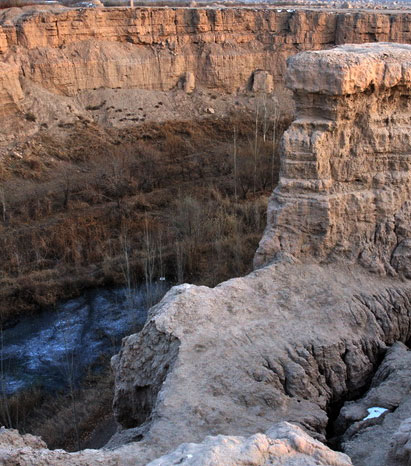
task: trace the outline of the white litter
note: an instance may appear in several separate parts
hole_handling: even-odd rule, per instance
[[[369,414],[362,420],[369,420],[367,419],[377,418],[381,416],[384,412],[389,411],[385,408],[377,407],[372,407],[367,409],[367,410]]]

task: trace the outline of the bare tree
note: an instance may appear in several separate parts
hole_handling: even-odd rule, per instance
[[[153,283],[155,270],[156,249],[149,230],[149,226],[147,216],[145,218],[144,252],[144,271],[145,279],[146,293],[147,307],[151,307],[154,303]]]
[[[238,127],[234,126],[233,137],[233,162],[234,174],[233,172],[234,178],[234,197],[237,202],[237,128]]]
[[[7,214],[6,198],[4,188],[0,188],[0,200],[2,207],[2,217],[4,224],[6,221],[6,212]]]
[[[0,414],[2,423],[6,424],[6,427],[13,428],[12,421],[9,406],[6,388],[5,371],[4,365],[3,346],[3,325],[0,328],[0,367],[1,389],[1,409]]]
[[[132,299],[132,291],[131,272],[130,267],[129,248],[127,232],[123,232],[120,237],[120,241],[122,249],[124,259],[124,263],[122,265],[123,274],[126,281],[127,287],[127,297],[130,303]]]
[[[256,190],[257,176],[257,161],[258,149],[258,145],[259,113],[259,108],[257,100],[256,101],[255,118],[255,122],[254,143],[254,148],[253,152],[254,158],[254,165],[253,186],[253,193],[255,194]]]
[[[179,240],[176,243],[176,261],[177,275],[177,279],[178,283],[183,283],[184,279],[184,252],[182,244]]]
[[[277,133],[277,129],[279,122],[280,113],[278,103],[278,101],[274,96],[273,101],[273,107],[271,112],[272,116],[272,141],[271,164],[271,189],[275,188],[274,187],[274,180],[275,158],[277,150],[277,140],[278,138]]]

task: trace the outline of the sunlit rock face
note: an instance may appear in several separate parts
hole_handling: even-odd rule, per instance
[[[295,464],[350,464],[348,457],[336,455],[305,436],[297,440],[300,431],[291,426],[271,430],[273,423],[286,422],[296,425],[319,440],[325,440],[331,407],[363,394],[389,346],[399,341],[411,342],[411,283],[408,277],[407,247],[409,235],[409,121],[410,91],[407,71],[411,58],[411,48],[406,46],[371,45],[362,47],[349,46],[326,52],[303,53],[289,62],[289,77],[296,94],[298,109],[297,118],[283,138],[283,157],[279,188],[274,194],[269,207],[268,226],[256,257],[257,265],[272,262],[246,276],[229,280],[212,289],[203,286],[183,285],[172,288],[158,305],[152,308],[143,330],[124,339],[120,353],[111,360],[115,376],[114,413],[123,429],[111,440],[106,463],[144,465],[168,455],[176,463],[189,465],[193,457],[206,459],[233,446],[231,457],[236,465]],[[400,466],[407,453],[408,424],[401,424],[395,434],[394,466]],[[94,465],[105,458],[86,451],[73,457],[72,464]],[[33,465],[59,464],[53,453],[43,449]],[[269,449],[274,454],[277,445],[286,456],[269,456]],[[20,450],[11,447],[5,454],[16,455]],[[233,462],[220,462],[218,466],[231,466]],[[401,244],[406,253],[397,252]]]
[[[248,438],[231,436],[225,436],[207,437],[201,444],[182,444],[173,452],[151,462],[148,466],[168,466],[172,465],[193,466],[298,466],[319,466],[323,465],[344,466],[352,466],[351,461],[348,456],[331,450],[321,443],[311,438],[300,428],[292,424],[284,422],[273,426],[264,434],[256,434]]]
[[[267,227],[255,257],[256,266],[267,263],[279,254],[287,253],[297,258],[311,257],[324,261],[345,260],[358,263],[373,272],[411,278],[411,252],[410,245],[411,211],[411,45],[366,44],[345,46],[328,51],[301,54],[289,60],[287,83],[294,92],[297,108],[297,117],[283,137],[281,179],[269,202]]]
[[[265,434],[260,433],[249,437],[222,436],[208,437],[199,444],[183,444],[174,451],[151,462],[146,466],[169,466],[173,465],[192,466],[338,466],[353,466],[347,455],[333,451],[312,438],[297,426],[287,423],[274,424]],[[133,444],[113,452],[107,451],[86,450],[82,452],[70,454],[62,451],[49,451],[40,438],[29,435],[20,435],[17,431],[0,429],[0,460],[4,466],[96,466],[100,465],[113,466],[126,466],[140,464],[141,453],[138,444]]]
[[[186,73],[192,73],[198,85],[224,92],[233,92],[251,87],[255,71],[263,71],[274,77],[262,87],[270,89],[283,82],[287,58],[303,50],[318,50],[344,43],[363,43],[369,41],[390,41],[411,43],[411,14],[404,12],[359,12],[354,15],[344,12],[296,9],[226,8],[119,8],[77,9],[26,7],[22,9],[9,9],[0,11],[0,54],[3,62],[10,66],[7,80],[0,79],[0,113],[9,113],[22,108],[22,99],[20,82],[22,78],[36,84],[53,93],[73,96],[82,91],[102,88],[111,89],[137,88],[155,90],[168,90],[175,87]]]
[[[198,442],[207,434],[247,435],[267,429],[272,420],[296,422],[324,440],[330,405],[363,392],[389,344],[410,339],[411,290],[407,269],[397,264],[407,264],[406,254],[400,254],[398,263],[394,261],[399,246],[407,243],[410,232],[410,158],[409,129],[410,92],[408,74],[411,46],[376,45],[344,46],[331,51],[303,53],[290,60],[288,76],[297,98],[297,117],[283,138],[283,155],[279,187],[274,193],[269,205],[267,229],[256,256],[257,265],[273,262],[245,277],[231,280],[212,289],[187,285],[173,289],[153,311],[143,331],[124,340],[122,351],[113,361],[116,378],[114,407],[117,418],[125,427],[141,426],[145,442],[172,447],[185,440]]]

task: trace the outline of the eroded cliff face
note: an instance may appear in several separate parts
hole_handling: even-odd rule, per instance
[[[271,419],[293,421],[322,437],[328,422],[328,409],[333,403],[355,396],[365,388],[387,346],[397,341],[410,342],[411,295],[407,246],[410,235],[410,80],[411,46],[380,44],[361,46],[344,46],[331,51],[303,53],[289,61],[289,81],[294,88],[298,106],[297,119],[283,137],[283,156],[280,183],[270,202],[268,225],[256,259],[275,262],[246,277],[229,281],[212,290],[202,287],[183,287],[174,289],[153,312],[142,333],[125,339],[121,353],[113,361],[116,377],[115,412],[118,420],[125,426],[145,424],[137,431],[145,437],[143,444],[169,442],[176,444],[184,437],[196,440],[211,432],[244,434],[253,429],[264,430]],[[161,386],[154,381],[147,387],[146,369],[164,373],[164,353],[173,357],[166,362],[169,372]],[[392,275],[391,280],[373,276],[369,271]],[[308,265],[325,259],[333,265]],[[137,398],[142,404],[141,410],[135,402]],[[393,431],[400,427],[396,420]],[[151,413],[146,416],[148,403]]]
[[[256,255],[256,266],[266,263],[278,255],[288,253],[297,258],[311,257],[329,261],[345,259],[359,263],[374,272],[411,277],[411,256],[410,241],[411,219],[411,46],[367,45],[361,46],[346,46],[333,51],[302,54],[290,59],[287,82],[294,91],[297,107],[297,117],[283,137],[282,172],[280,182],[270,200],[268,210],[268,225]]]
[[[232,92],[250,86],[255,70],[267,70],[277,83],[283,80],[286,59],[300,51],[322,49],[349,42],[390,41],[411,43],[411,14],[404,12],[389,13],[365,12],[350,13],[329,11],[232,8],[129,8],[34,11],[26,8],[7,11],[0,18],[0,51],[4,62],[13,67],[17,66],[18,72],[9,79],[14,79],[14,87],[4,83],[0,88],[0,106],[4,112],[19,108],[22,97],[19,80],[23,77],[55,93],[73,96],[80,91],[101,88],[133,88],[167,90],[174,87],[188,71],[193,74],[200,85],[226,92]]]
[[[153,466],[173,462],[180,464],[208,464],[212,466],[287,464],[351,464],[348,458],[323,449],[288,423],[270,429],[273,422],[290,421],[324,441],[333,405],[356,397],[365,391],[388,347],[399,341],[409,345],[411,340],[411,283],[408,277],[409,261],[405,253],[397,253],[400,246],[406,251],[409,238],[409,138],[407,113],[410,103],[409,74],[411,46],[386,45],[346,46],[327,52],[302,54],[290,62],[290,78],[299,101],[299,116],[283,139],[284,157],[279,190],[275,193],[270,207],[268,227],[257,258],[276,261],[244,277],[232,279],[213,288],[185,285],[172,288],[158,305],[151,309],[144,330],[123,340],[121,352],[111,360],[115,374],[114,413],[124,428],[108,444],[114,451],[107,454],[107,464],[145,464],[177,447],[168,457],[154,461]],[[65,464],[70,457],[73,464],[94,465],[104,458],[91,452],[70,455],[47,451],[42,444],[24,450],[25,438],[15,438],[16,447],[10,446],[0,438],[0,453],[14,466],[22,457],[27,465]],[[389,466],[407,466],[410,411],[409,395],[390,402],[390,431],[386,431],[395,446]],[[360,245],[374,255],[378,271],[390,271],[391,276],[376,275],[368,263],[346,262]],[[380,137],[371,132],[374,120],[389,132]],[[369,161],[371,151],[378,155],[375,165]],[[329,258],[330,264],[318,264],[318,259]],[[178,445],[184,442],[204,442],[200,445]],[[16,433],[3,432],[6,441]],[[403,415],[392,415],[399,406]],[[203,438],[211,434],[227,437]],[[381,112],[376,117],[370,109]],[[252,435],[269,430],[265,435]]]

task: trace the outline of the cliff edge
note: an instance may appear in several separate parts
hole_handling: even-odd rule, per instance
[[[48,451],[41,445],[24,450],[24,439],[15,439],[15,447],[0,445],[0,454],[13,466],[23,457],[26,464],[129,464],[188,464],[216,466],[247,465],[294,465],[303,464],[350,465],[350,458],[327,449],[306,434],[324,442],[330,435],[336,408],[366,392],[388,348],[396,342],[411,344],[411,283],[409,279],[410,204],[409,199],[410,155],[409,130],[411,46],[385,45],[347,46],[325,52],[304,53],[291,60],[288,73],[298,104],[298,117],[284,137],[280,187],[271,200],[268,226],[256,260],[271,262],[247,276],[230,280],[213,289],[185,284],[172,288],[160,303],[152,308],[143,330],[124,339],[120,353],[111,360],[115,375],[114,413],[122,427],[107,446],[115,450],[71,454]],[[410,394],[391,399],[383,420],[389,422],[386,440],[396,446],[395,451],[381,449],[378,465],[407,466],[408,457]],[[369,466],[367,454],[373,451],[371,444],[357,456],[358,447],[347,440],[355,465]],[[364,429],[371,425],[363,418]],[[367,396],[359,409],[366,407]],[[409,351],[403,344],[400,351]]]
[[[117,380],[114,407],[118,421],[127,428],[138,428],[146,443],[166,448],[185,440],[198,441],[209,433],[244,435],[266,430],[273,420],[297,423],[318,438],[325,440],[333,407],[360,394],[366,389],[388,346],[397,341],[410,342],[411,299],[409,242],[411,229],[410,178],[410,80],[411,46],[380,44],[342,46],[334,50],[299,54],[289,61],[288,75],[297,103],[297,118],[284,136],[280,182],[269,204],[268,226],[256,257],[272,263],[245,277],[233,279],[212,289],[187,285],[174,288],[153,311],[143,331],[124,340],[121,353],[112,360]]]
[[[351,263],[358,263],[373,272],[411,278],[411,244],[410,240],[411,210],[411,103],[410,99],[411,77],[410,45],[366,44],[362,46],[345,46],[333,50],[299,54],[289,60],[287,84],[294,91],[297,117],[282,139],[281,179],[269,202],[267,227],[255,257],[256,267],[265,264],[277,256],[286,253],[296,258],[312,258],[325,262],[345,259]]]
[[[276,84],[283,82],[287,58],[301,51],[325,49],[339,44],[389,41],[403,43],[411,43],[411,13],[404,11],[324,11],[312,9],[212,8],[170,8],[166,7],[146,8],[52,9],[44,11],[26,7],[7,10],[0,13],[0,55],[7,78],[0,79],[0,116],[26,110],[24,99],[24,82],[27,81],[50,92],[49,99],[54,95],[74,96],[86,90],[109,89],[133,89],[168,90],[175,87],[188,73],[192,73],[197,83],[207,88],[230,93],[252,86],[255,71],[263,70],[272,75]]]

